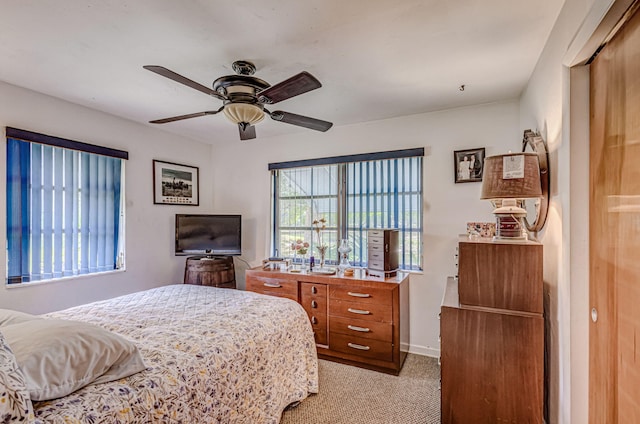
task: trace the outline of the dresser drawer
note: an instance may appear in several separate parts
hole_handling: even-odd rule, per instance
[[[327,297],[314,297],[307,295],[302,295],[301,298],[300,303],[310,316],[312,314],[316,315],[320,315],[327,316]]]
[[[329,296],[331,299],[352,301],[360,303],[372,303],[388,305],[390,309],[392,302],[392,291],[387,289],[370,287],[346,286],[331,286],[329,289]]]
[[[335,351],[366,358],[384,361],[393,361],[393,347],[391,342],[387,342],[342,334],[338,333],[334,334],[332,332],[330,339],[329,348]]]
[[[381,251],[372,249],[368,249],[368,262],[370,263],[373,261],[378,261],[383,262],[384,260],[384,253]]]
[[[298,292],[297,281],[293,280],[287,280],[276,278],[261,276],[255,276],[247,276],[246,281],[246,290],[269,295],[283,297],[298,301]]]
[[[344,317],[332,316],[330,320],[329,327],[330,334],[343,334],[355,337],[359,337],[369,339],[373,339],[388,342],[392,340],[393,331],[393,327],[392,323],[370,321]]]
[[[369,243],[367,247],[368,253],[370,255],[378,255],[376,254],[384,255],[385,250],[384,243],[377,244],[373,244]]]
[[[358,302],[330,299],[329,313],[332,317],[337,316],[346,317],[352,319],[381,322],[392,322],[392,306],[390,303],[386,304],[372,303],[360,303]]]
[[[315,299],[322,298],[326,299],[327,295],[327,284],[322,284],[306,282],[300,282],[300,291],[301,299]]]
[[[374,270],[385,270],[385,265],[384,260],[373,260],[369,259],[368,264],[368,268]]]
[[[370,240],[373,238],[384,238],[384,230],[382,229],[370,229],[367,234],[368,236],[369,241]]]
[[[323,317],[309,316],[311,322],[314,335],[315,343],[317,344],[326,345],[328,344],[327,333],[328,335],[327,324],[327,320],[326,316]]]
[[[384,236],[385,235],[381,234],[378,236],[373,236],[369,235],[367,242],[368,247],[374,246],[384,246]]]

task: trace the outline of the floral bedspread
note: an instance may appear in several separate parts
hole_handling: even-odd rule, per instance
[[[48,314],[53,317],[79,320],[97,324],[132,340],[138,345],[147,366],[146,370],[115,382],[90,385],[60,399],[33,403],[38,423],[252,423],[278,423],[283,409],[289,404],[318,391],[318,365],[313,333],[305,312],[300,305],[292,301],[243,291],[190,285],[171,285]]]

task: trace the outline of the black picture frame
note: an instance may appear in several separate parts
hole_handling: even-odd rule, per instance
[[[482,182],[484,160],[485,156],[485,148],[473,148],[475,149],[458,150],[454,152],[454,179],[455,183],[478,182]],[[464,163],[468,161],[468,165]]]
[[[153,176],[154,204],[174,205],[195,206],[199,206],[199,168],[191,166],[157,160],[153,160]]]

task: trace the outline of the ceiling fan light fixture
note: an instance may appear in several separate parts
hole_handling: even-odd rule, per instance
[[[256,138],[255,124],[263,120],[266,112],[275,121],[324,132],[334,125],[330,122],[288,112],[280,111],[271,112],[264,108],[265,104],[274,104],[316,89],[323,85],[310,73],[303,71],[273,86],[261,79],[254,76],[255,66],[249,61],[236,61],[232,66],[237,75],[222,76],[214,80],[211,89],[161,66],[153,65],[147,65],[143,68],[215,98],[223,102],[222,106],[218,109],[155,120],[149,122],[155,124],[161,124],[208,115],[214,115],[220,112],[224,113],[229,121],[237,125],[241,140],[248,140]]]
[[[246,103],[227,103],[225,106],[223,111],[226,117],[232,122],[236,124],[245,123],[252,125],[256,124],[264,119],[264,112],[262,108],[254,104]]]

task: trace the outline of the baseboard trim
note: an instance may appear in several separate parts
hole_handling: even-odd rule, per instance
[[[441,357],[440,356],[440,349],[429,347],[413,345],[410,345],[409,348],[408,352],[412,354],[417,354],[419,355],[437,358]]]

